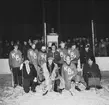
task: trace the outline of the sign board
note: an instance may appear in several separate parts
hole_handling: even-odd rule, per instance
[[[48,47],[50,42],[51,45],[51,43],[55,43],[57,46],[58,48],[58,35],[55,33],[49,33],[51,34],[47,35],[47,43]]]
[[[52,36],[48,35],[47,38],[47,42],[57,42],[58,40],[58,36]]]

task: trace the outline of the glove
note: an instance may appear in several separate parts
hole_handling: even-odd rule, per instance
[[[37,78],[35,77],[33,81],[36,82],[37,82]]]
[[[23,62],[20,66],[20,70],[22,70],[23,66]]]
[[[87,76],[90,77],[92,77],[92,73],[91,72],[87,72]]]

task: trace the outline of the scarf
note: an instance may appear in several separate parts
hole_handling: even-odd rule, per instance
[[[55,66],[53,62],[50,66],[47,61],[47,68],[51,76],[53,70]]]
[[[26,70],[28,74],[30,73],[30,69],[29,64],[27,64],[25,63]]]

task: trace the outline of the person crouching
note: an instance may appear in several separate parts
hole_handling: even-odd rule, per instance
[[[48,91],[54,90],[52,91],[59,92],[58,85],[59,87],[60,82],[61,81],[57,78],[59,74],[58,72],[58,68],[57,63],[56,65],[53,61],[54,58],[49,56],[46,63],[43,64],[42,67],[44,74],[46,87],[46,91],[44,91],[43,95],[45,95],[49,92]]]
[[[30,91],[30,87],[32,92],[36,92],[35,87],[36,89],[37,83],[37,73],[33,64],[32,64],[27,60],[25,60],[22,65],[21,70],[22,70],[23,82],[23,88],[26,93],[28,93]]]
[[[76,84],[75,87],[76,90],[81,91],[77,85],[79,83],[79,79],[77,74],[77,70],[75,64],[71,62],[71,59],[69,55],[67,56],[66,57],[66,62],[63,64],[62,69],[62,76],[65,82],[65,89],[69,91],[71,94],[72,96],[73,94],[71,90],[73,90],[71,88],[71,84],[72,80],[74,80]]]

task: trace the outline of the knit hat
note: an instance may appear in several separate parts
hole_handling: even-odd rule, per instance
[[[51,54],[46,57],[49,59],[54,59],[52,55]]]

